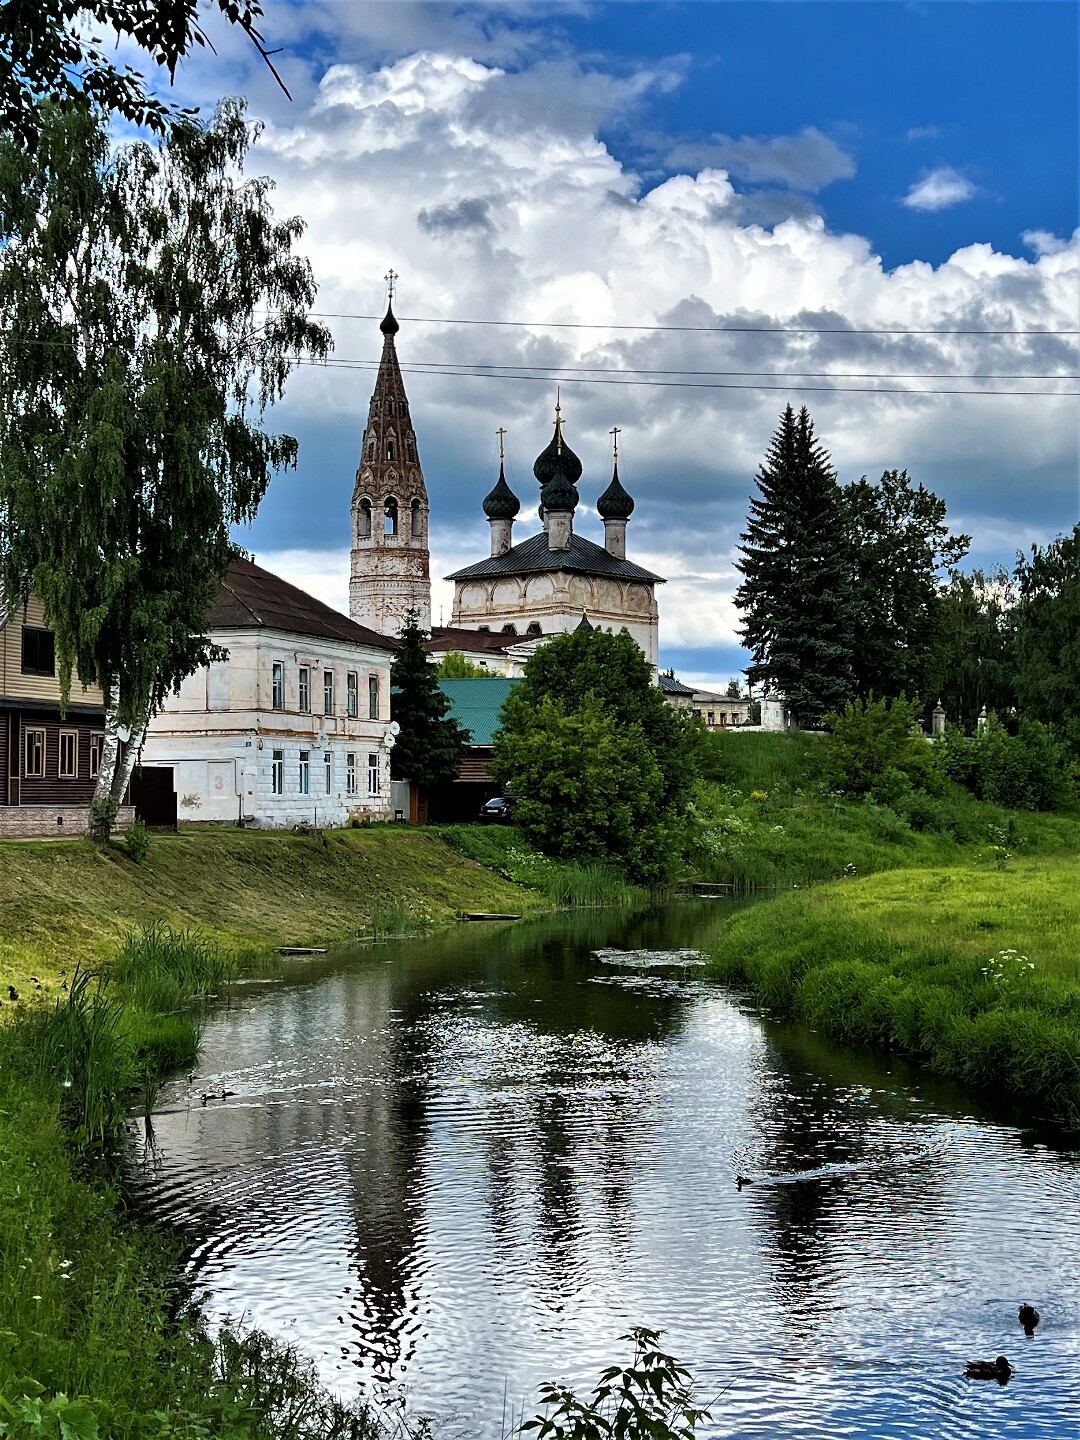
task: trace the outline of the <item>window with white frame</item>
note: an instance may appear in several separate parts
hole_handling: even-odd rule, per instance
[[[104,740],[104,734],[100,732],[94,732],[90,734],[89,753],[89,774],[92,779],[99,774]]]
[[[335,708],[335,678],[334,671],[330,669],[325,669],[323,675],[323,708],[325,716],[333,716]]]
[[[302,749],[299,753],[298,780],[298,794],[307,796],[310,792],[310,752]]]
[[[275,661],[272,666],[272,709],[277,710],[284,710],[285,704],[284,663]]]
[[[368,794],[376,797],[380,792],[380,778],[379,757],[377,753],[369,753],[368,758]]]
[[[324,754],[325,789],[328,795],[332,793],[333,789],[333,751],[328,747]]]
[[[347,717],[356,719],[358,715],[358,674],[354,672],[347,672]]]
[[[58,769],[58,777],[62,779],[73,779],[78,778],[78,730],[62,729],[59,734]]]
[[[25,730],[24,739],[24,774],[26,778],[43,778],[45,763],[45,729],[33,728]]]
[[[368,681],[368,697],[369,719],[375,720],[379,719],[380,690],[378,674],[371,674]]]
[[[284,791],[284,749],[274,749],[272,753],[271,776],[271,792],[275,795],[282,795]]]
[[[298,708],[301,713],[310,713],[311,707],[310,667],[300,665],[298,675]]]
[[[346,794],[352,796],[357,795],[357,758],[355,753],[349,752],[346,756]]]

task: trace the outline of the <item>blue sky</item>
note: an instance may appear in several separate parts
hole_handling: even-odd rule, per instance
[[[242,37],[214,32],[219,55],[193,57],[178,80],[180,95],[208,106],[219,94],[242,93],[269,124],[250,165],[275,177],[280,210],[305,215],[322,308],[352,315],[378,312],[388,265],[401,272],[401,315],[602,323],[935,329],[1080,329],[1077,101],[1078,8],[1071,3],[840,3],[424,4],[268,3],[264,28],[295,97],[285,102]],[[1008,561],[1018,545],[1050,539],[1079,514],[1075,399],[826,393],[809,386],[860,386],[846,375],[1076,375],[1076,336],[719,335],[699,332],[457,328],[403,322],[401,360],[652,369],[739,370],[738,389],[566,385],[567,432],[587,465],[581,493],[587,505],[608,476],[607,430],[623,426],[621,473],[638,500],[628,552],[671,578],[661,597],[661,660],[692,676],[722,679],[738,667],[733,558],[755,468],[785,402],[808,403],[843,481],[901,466],[945,497],[957,527],[974,534],[972,562]],[[300,372],[274,422],[301,438],[300,470],[275,480],[248,543],[265,562],[343,606],[349,501],[372,376],[364,368]],[[497,467],[495,427],[507,425],[512,482],[532,501],[531,461],[549,434],[552,384],[406,375],[432,507],[433,574],[442,575],[487,551],[480,501]],[[334,319],[337,359],[369,363],[379,354],[374,323]],[[993,389],[1077,390],[1075,382],[1000,380]],[[898,387],[986,388],[984,381],[891,382]],[[580,528],[600,534],[587,510]]]

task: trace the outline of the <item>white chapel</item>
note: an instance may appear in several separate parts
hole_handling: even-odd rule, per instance
[[[612,477],[595,502],[605,529],[603,546],[574,532],[583,466],[564,437],[561,409],[557,403],[553,436],[534,462],[542,529],[514,543],[513,528],[522,503],[507,483],[502,462],[497,481],[483,502],[491,533],[489,555],[447,577],[456,586],[450,627],[435,627],[430,649],[437,654],[456,649],[488,654],[494,672],[517,673],[530,652],[546,638],[587,624],[612,631],[627,629],[655,668],[658,660],[658,612],[656,588],[664,579],[626,557],[626,532],[635,503],[620,481],[616,447]],[[408,609],[417,611],[422,628],[431,629],[427,494],[395,344],[399,327],[390,299],[382,325],[383,351],[363,438],[352,504],[350,607],[353,620],[385,636],[397,635]]]

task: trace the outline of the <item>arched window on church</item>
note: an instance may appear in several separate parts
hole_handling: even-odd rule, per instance
[[[542,627],[539,622],[533,621],[528,624],[526,632],[527,636],[538,636],[542,634]]]
[[[367,449],[367,458],[369,462],[374,462],[376,454],[376,440],[375,436],[372,436],[369,441]]]
[[[507,623],[502,626],[501,633],[508,635],[517,635],[516,625],[513,623]]]
[[[387,440],[386,449],[386,459],[392,462],[395,458],[395,441],[393,437],[389,437]]]
[[[372,508],[370,499],[365,497],[360,500],[357,518],[357,538],[362,539],[370,539],[372,532]]]
[[[422,538],[423,532],[423,523],[421,505],[419,499],[413,499],[411,506],[411,536],[414,540]]]
[[[384,536],[398,536],[398,503],[396,498],[391,496],[386,498],[384,506]]]
[[[415,442],[411,435],[406,438],[406,450],[408,461],[414,463],[416,462],[416,457]]]

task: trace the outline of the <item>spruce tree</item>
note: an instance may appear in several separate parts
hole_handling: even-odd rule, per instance
[[[815,727],[831,712],[839,711],[852,694],[852,635],[856,617],[850,546],[843,497],[826,450],[814,437],[813,422],[804,406],[797,416],[788,405],[756,477],[760,494],[752,498],[737,567],[744,577],[734,601],[743,614],[741,637],[754,656],[748,675],[782,695],[800,727]]]
[[[420,627],[417,611],[409,609],[400,636],[401,644],[391,666],[391,716],[401,727],[391,754],[391,778],[427,785],[453,780],[457,777],[461,756],[469,737],[464,727],[448,716],[449,700],[439,687],[437,667],[422,648],[430,634]]]

